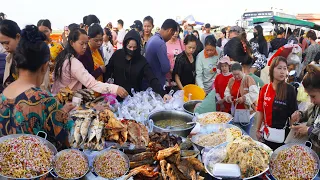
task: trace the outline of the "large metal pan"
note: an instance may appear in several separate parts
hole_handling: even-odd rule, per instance
[[[276,149],[270,158],[270,163],[273,162],[279,153],[280,152],[283,150],[287,149],[293,146],[298,145],[302,147],[309,153],[310,153],[310,155],[314,157],[317,163],[317,166],[318,168],[313,178],[314,179],[316,178],[318,173],[319,173],[320,165],[320,163],[318,155],[311,149],[312,145],[311,142],[308,141],[307,140],[306,145],[295,143],[291,143],[283,145]],[[273,175],[273,170],[271,166],[270,168],[270,174],[275,178]],[[310,147],[307,146],[308,143],[310,143]]]
[[[229,143],[225,143],[215,147],[209,151],[205,157],[203,157],[203,160],[206,171],[213,177],[218,178],[216,179],[221,179],[223,178],[215,177],[213,174],[210,168],[208,167],[209,163],[208,156],[218,150],[222,148],[226,148],[228,144]],[[273,153],[271,149],[271,148],[264,144],[258,141],[254,141],[258,144],[257,145],[261,147],[271,154]],[[264,174],[269,170],[269,166],[268,168],[264,169],[264,171],[254,176],[245,178],[242,180],[246,180],[253,179],[259,177]]]

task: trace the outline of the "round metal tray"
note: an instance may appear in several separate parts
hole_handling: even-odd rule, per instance
[[[42,143],[50,149],[53,153],[53,155],[56,155],[58,153],[56,147],[51,143],[45,139],[35,135],[27,134],[14,134],[10,135],[4,136],[0,138],[0,143],[1,143],[9,139],[14,139],[18,138],[22,136],[26,136],[33,137],[39,139],[41,143]],[[52,171],[53,167],[51,167],[48,171],[38,176],[32,177],[27,179],[36,179],[42,177],[46,175],[51,171]],[[27,178],[18,178],[10,177],[3,175],[0,174],[0,177],[3,177],[9,179],[21,180],[25,180]]]

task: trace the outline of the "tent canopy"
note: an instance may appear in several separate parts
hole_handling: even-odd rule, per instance
[[[270,22],[274,24],[288,24],[298,26],[306,27],[317,30],[320,30],[320,25],[318,25],[312,22],[301,20],[289,18],[285,18],[277,16],[271,16],[273,17],[258,18],[254,18],[253,21],[254,24],[258,24],[266,22]]]
[[[204,23],[202,22],[196,21],[193,15],[190,15],[188,16],[181,21],[178,21],[178,23],[182,25],[183,24],[187,22],[189,24],[194,26],[197,25],[204,25]]]

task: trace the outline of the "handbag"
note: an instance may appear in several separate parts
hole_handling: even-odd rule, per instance
[[[248,126],[246,125],[250,124],[250,110],[248,109],[236,109],[237,105],[237,102],[234,107],[234,120],[233,118],[234,123],[239,123],[243,126]],[[242,79],[241,83],[240,87],[241,87],[241,86],[243,83],[246,77],[246,76]],[[237,94],[237,98],[238,98],[240,90],[240,88],[239,89]]]
[[[267,128],[269,132],[267,134],[264,130],[263,132],[263,136],[265,140],[276,143],[284,143],[285,139],[285,130],[287,127],[288,120],[287,120],[284,128],[282,129],[272,128],[267,125],[266,120],[265,105],[263,106],[264,112],[264,124],[265,128]],[[267,85],[266,91],[264,95],[264,99],[266,99],[266,95],[268,91],[270,84]]]

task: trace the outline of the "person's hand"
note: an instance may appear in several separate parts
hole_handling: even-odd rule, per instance
[[[259,130],[257,130],[256,133],[257,140],[261,142],[263,141],[263,132],[262,132]]]
[[[299,111],[295,111],[291,116],[290,122],[291,124],[298,123],[299,122],[301,117],[301,113]]]
[[[128,93],[123,87],[119,86],[117,90],[117,95],[121,97],[122,98],[124,98],[128,96]]]
[[[170,101],[169,100],[173,97],[167,94],[166,95],[165,94],[163,98],[164,102]]]
[[[239,104],[243,104],[245,102],[245,98],[243,97],[239,97],[241,98],[235,99],[235,102]]]
[[[232,103],[232,100],[233,96],[229,96],[225,98],[226,102],[228,103]]]
[[[66,113],[68,113],[76,107],[77,106],[74,106],[71,102],[67,102],[63,107],[64,108],[60,109]]]
[[[292,128],[295,132],[294,131],[294,136],[299,138],[300,137],[306,136],[308,135],[308,131],[309,127],[307,126],[305,125],[307,124],[299,124],[301,125],[291,126],[291,130]]]
[[[104,66],[100,66],[101,69],[104,74],[106,71],[106,67]]]
[[[217,104],[221,104],[220,105],[224,103],[226,101],[223,99],[220,100],[219,101],[218,99]]]

